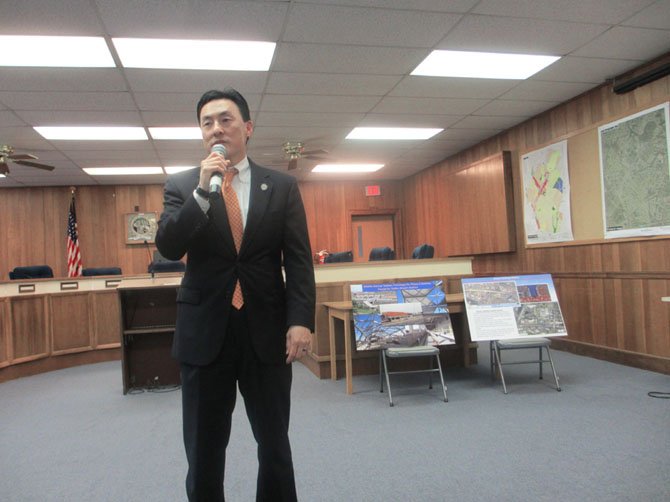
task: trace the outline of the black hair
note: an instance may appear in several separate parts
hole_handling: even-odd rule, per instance
[[[198,124],[200,121],[200,114],[203,107],[211,101],[222,99],[226,99],[231,101],[236,104],[241,114],[243,120],[246,122],[251,121],[249,107],[247,101],[238,91],[230,87],[226,87],[223,91],[219,90],[209,90],[203,94],[197,104],[197,116]]]

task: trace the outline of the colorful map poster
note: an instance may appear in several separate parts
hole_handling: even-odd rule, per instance
[[[531,338],[557,336],[567,336],[566,330],[552,278],[549,274],[480,278],[462,278],[462,286],[470,331],[471,341],[495,340],[527,337]]]
[[[567,241],[573,240],[570,205],[570,189],[567,154],[567,141],[563,141],[525,154],[521,159],[524,193],[524,221],[527,244]]]
[[[393,283],[383,284],[359,284],[351,285],[356,350],[372,350],[391,347],[405,347],[429,345],[446,345],[455,343],[453,330],[443,290],[442,280]]]
[[[668,103],[666,103],[599,127],[599,141],[605,238],[648,236],[670,234],[670,124]]]

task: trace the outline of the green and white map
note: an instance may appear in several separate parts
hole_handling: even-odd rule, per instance
[[[668,103],[663,104],[600,127],[599,132],[600,159],[605,238],[645,236],[670,234],[670,192],[669,127]]]
[[[570,205],[570,188],[567,155],[567,141],[562,141],[541,149],[524,154],[521,159],[524,191],[524,219],[526,238],[528,244],[551,242],[569,241],[573,240]]]

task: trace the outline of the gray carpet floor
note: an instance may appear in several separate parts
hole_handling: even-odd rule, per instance
[[[509,395],[489,378],[487,351],[480,347],[480,364],[467,368],[445,368],[449,402],[443,403],[439,386],[428,390],[425,375],[392,375],[395,406],[390,408],[386,394],[379,393],[377,376],[354,377],[354,395],[346,396],[344,381],[317,380],[302,364],[295,364],[291,434],[299,498],[303,501],[665,501],[670,501],[670,400],[648,397],[650,391],[670,392],[670,377],[553,350],[563,391],[553,391],[551,378],[537,380],[537,366],[507,366]],[[180,390],[123,395],[120,361],[72,368],[0,383],[0,500],[11,502],[88,501],[168,502],[185,500],[183,487],[186,467],[181,438]],[[226,496],[229,501],[251,501],[255,499],[256,449],[240,400],[236,409],[226,471]]]

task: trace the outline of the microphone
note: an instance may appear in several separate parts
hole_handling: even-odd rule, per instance
[[[144,242],[149,258],[149,263],[148,270],[151,274],[151,278],[153,279],[154,278],[154,274],[153,259],[151,255],[151,249],[149,244],[147,240],[145,239],[144,238]]]
[[[222,176],[219,172],[211,176],[210,183],[210,193],[215,192],[220,193],[221,189],[222,181]],[[228,154],[225,146],[221,144],[215,144],[210,151],[213,153],[218,153],[224,157]]]

